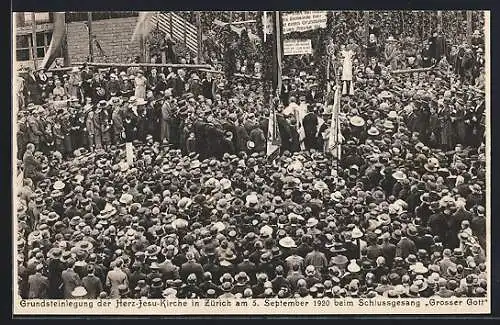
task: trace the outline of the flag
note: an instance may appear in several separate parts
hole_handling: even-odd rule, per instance
[[[305,130],[303,126],[303,120],[307,112],[307,104],[301,104],[298,108],[296,112],[296,125],[299,136],[299,141],[301,150],[305,150],[305,146],[304,142],[305,138]]]
[[[48,69],[58,55],[59,50],[66,36],[66,32],[65,13],[63,12],[55,12],[53,15],[54,24],[53,22],[53,31],[49,47],[46,52],[42,62],[40,68]]]
[[[266,154],[269,160],[274,160],[278,156],[281,143],[281,139],[280,137],[279,130],[276,118],[275,104],[271,98],[271,112],[269,118],[268,130],[267,139],[267,147]]]
[[[150,33],[153,27],[153,25],[148,23],[151,19],[153,16],[157,15],[157,11],[149,11],[147,12],[140,12],[138,18],[134,31],[131,38],[131,42],[138,40],[140,36],[145,37]]]
[[[340,110],[340,86],[336,86],[334,97],[334,102],[332,112],[332,117],[328,143],[328,151],[338,160],[340,160],[342,138],[340,130],[340,124],[339,120]]]
[[[263,34],[263,38],[264,44],[267,40],[267,36],[272,34],[273,27],[272,16],[270,15],[268,15],[267,11],[264,11],[262,16]]]

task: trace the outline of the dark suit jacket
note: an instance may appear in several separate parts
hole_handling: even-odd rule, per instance
[[[396,255],[401,257],[404,258],[408,257],[408,255],[417,253],[416,252],[416,246],[414,242],[411,239],[407,238],[402,238],[396,246]]]
[[[165,280],[172,279],[178,279],[179,277],[179,268],[172,263],[166,261],[158,265],[160,267],[159,271],[163,276],[164,281]]]
[[[98,277],[93,274],[90,274],[85,277],[82,280],[83,285],[87,291],[87,298],[91,299],[92,298],[97,298],[102,290],[103,292],[103,286],[101,281]]]
[[[256,264],[250,261],[243,261],[237,265],[237,270],[240,272],[244,272],[250,277],[251,283],[254,283],[255,279],[255,275],[257,270],[256,265]]]
[[[180,274],[182,280],[186,281],[189,274],[194,273],[197,277],[197,279],[201,279],[202,276],[204,271],[202,265],[198,263],[194,262],[189,262],[189,261],[181,265]]]

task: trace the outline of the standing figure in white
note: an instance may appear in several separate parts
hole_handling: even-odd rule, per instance
[[[351,47],[347,46],[342,48],[341,53],[343,58],[342,75],[342,95],[354,95],[353,72],[353,58],[355,54]]]

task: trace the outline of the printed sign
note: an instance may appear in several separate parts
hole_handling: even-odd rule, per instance
[[[283,28],[282,27],[283,34],[288,34],[294,32],[302,32],[326,27],[327,19],[327,11],[302,11],[300,12],[287,14],[283,14],[282,18],[282,22]]]
[[[284,50],[284,55],[295,55],[308,54],[312,54],[312,47],[311,40],[309,39],[300,40],[298,39],[292,39],[290,40],[284,40],[283,44]]]

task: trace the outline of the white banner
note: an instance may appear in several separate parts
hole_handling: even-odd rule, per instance
[[[286,34],[294,32],[302,32],[326,27],[327,19],[327,11],[303,11],[294,13],[283,14],[282,18],[283,34]]]
[[[310,39],[298,40],[300,39],[292,39],[288,40],[284,40],[283,44],[284,50],[284,55],[295,55],[308,54],[312,54],[312,44]]]

